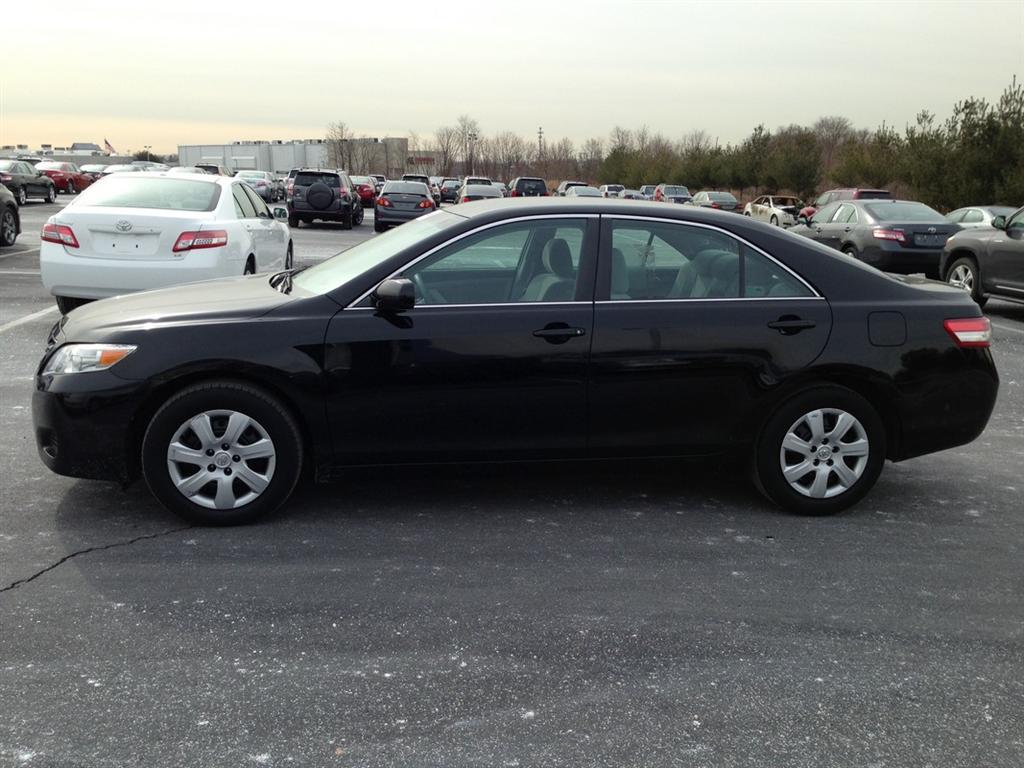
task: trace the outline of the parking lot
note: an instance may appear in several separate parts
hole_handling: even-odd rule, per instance
[[[988,430],[970,446],[888,466],[875,490],[857,508],[832,518],[806,518],[779,512],[729,467],[712,462],[359,470],[328,484],[304,487],[283,513],[260,525],[223,529],[189,527],[160,507],[140,481],[128,487],[53,476],[36,457],[30,409],[33,375],[57,309],[39,281],[39,230],[57,206],[29,202],[22,210],[23,233],[14,248],[0,250],[0,499],[0,702],[0,766],[320,766],[663,766],[1018,766],[1024,763],[1024,521],[1024,306],[993,300],[988,304],[1002,389]],[[321,261],[374,235],[370,211],[360,228],[320,225],[292,230],[297,267]]]

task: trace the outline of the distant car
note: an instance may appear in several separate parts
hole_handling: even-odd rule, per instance
[[[218,175],[230,177],[234,177],[234,172],[224,166],[218,164],[202,163],[196,163],[196,167],[200,168],[213,175]]]
[[[455,178],[443,178],[440,189],[441,202],[449,202],[454,203],[458,202],[458,195],[462,185],[459,179]]]
[[[369,174],[370,178],[375,179],[375,190],[378,195],[382,191],[383,185],[388,181],[387,177],[383,174],[373,174]]]
[[[429,176],[420,174],[404,174],[401,180],[422,183],[426,185],[436,206],[440,206],[441,198],[440,189],[433,185],[430,180]]]
[[[505,183],[500,181],[492,181],[491,185],[498,189],[501,193],[501,197],[509,197],[509,190]]]
[[[176,166],[168,169],[165,173],[174,174],[192,174],[213,175],[204,169],[194,166]]]
[[[130,164],[144,171],[165,171],[171,167],[166,164],[153,161],[134,161]]]
[[[892,199],[892,195],[888,190],[855,188],[840,188],[827,191],[818,196],[814,202],[800,210],[799,214],[809,218],[815,211],[832,202],[839,200],[882,199]]]
[[[546,183],[543,179],[536,177],[517,177],[509,183],[510,197],[543,197],[549,195]]]
[[[994,220],[1001,215],[1006,220],[1017,210],[1011,206],[997,206],[972,206],[957,209],[945,215],[947,220],[958,225],[963,229],[984,228],[991,228]]]
[[[946,241],[940,262],[940,275],[948,284],[967,290],[979,305],[984,306],[990,296],[1024,304],[1024,207],[1005,215],[996,215],[990,227],[969,229],[956,233]]]
[[[375,204],[376,194],[375,180],[368,176],[358,175],[349,177],[356,189],[361,204],[364,208],[371,207]]]
[[[958,225],[950,223],[939,213],[921,202],[897,200],[847,200],[831,202],[819,210],[809,219],[801,216],[801,223],[789,231],[841,251],[884,271],[908,274],[922,273],[931,278],[939,278],[940,259],[948,238],[960,230]]]
[[[653,200],[654,198],[655,192],[657,185],[647,184],[649,185],[642,185],[639,190],[641,194],[645,200]]]
[[[125,164],[116,164],[114,165],[107,165],[103,170],[101,174],[104,177],[118,173],[139,173],[143,170],[136,166]]]
[[[563,180],[558,185],[555,192],[555,196],[565,196],[568,189],[575,186],[590,186],[585,182],[579,181]]]
[[[301,223],[310,223],[316,220],[341,222],[345,230],[362,224],[364,216],[363,208],[353,184],[347,175],[339,171],[328,169],[305,168],[297,171],[291,191],[287,197],[289,225],[297,229]]]
[[[473,185],[489,185],[493,182],[489,177],[467,175],[463,179],[462,186]]]
[[[36,164],[35,168],[48,176],[54,183],[58,191],[74,194],[87,188],[93,181],[92,176],[83,172],[76,164],[68,162],[48,161],[43,161]]]
[[[434,212],[437,208],[428,185],[419,181],[387,181],[384,186],[380,195],[377,199],[374,215],[374,228],[376,232],[382,232],[392,226],[398,225],[427,214]]]
[[[689,203],[695,206],[730,212],[739,212],[739,204],[737,200],[731,193],[720,191],[709,190],[698,192]]]
[[[17,237],[21,233],[21,228],[19,207],[15,197],[6,186],[0,183],[0,246],[9,247],[15,244]]]
[[[291,268],[293,257],[289,230],[282,220],[288,215],[280,206],[273,213],[250,187],[237,179],[204,175],[174,176],[157,173],[114,174],[80,194],[44,224],[39,258],[42,282],[65,314],[89,300],[219,277]]]
[[[620,197],[620,193],[625,189],[624,185],[618,184],[608,184],[598,187],[602,197],[609,198]]]
[[[743,211],[744,215],[776,226],[789,227],[797,224],[800,211],[804,206],[803,202],[794,196],[764,195],[746,204]]]
[[[660,184],[655,187],[654,200],[660,202],[684,204],[691,201],[693,197],[686,186],[680,185]]]
[[[491,184],[470,184],[462,187],[459,193],[459,198],[458,202],[463,203],[486,199],[493,199],[503,197],[500,190]]]
[[[602,197],[601,192],[595,187],[587,185],[575,185],[566,189],[565,193],[565,197]]]
[[[29,198],[38,198],[50,203],[56,202],[57,196],[56,186],[50,178],[30,163],[22,160],[0,160],[0,183],[7,187],[15,197],[19,206],[24,206]]]
[[[623,188],[616,196],[621,199],[639,200],[643,200],[647,199],[643,193],[639,190],[633,189],[629,189]]]
[[[107,164],[85,164],[80,166],[80,171],[84,174],[88,176],[94,181],[98,180],[102,176],[102,172],[106,165]]]
[[[251,186],[264,201],[269,202],[277,202],[277,191],[272,174],[268,172],[255,170],[241,170],[236,172],[235,177],[242,180]]]

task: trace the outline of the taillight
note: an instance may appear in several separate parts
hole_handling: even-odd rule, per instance
[[[515,189],[513,189],[510,194],[511,197],[518,197],[519,195],[518,191]]]
[[[343,186],[339,190],[339,192],[340,196],[347,197],[349,196],[349,190],[348,188]]]
[[[12,180],[12,176],[4,174],[0,174],[0,181],[7,182]]]
[[[948,319],[944,321],[944,327],[959,347],[989,347],[991,338],[991,323],[987,317],[974,317],[976,318]]]
[[[178,252],[190,250],[223,247],[228,243],[228,236],[226,230],[211,230],[209,231],[187,231],[180,234],[173,247],[173,252]]]
[[[378,206],[383,207],[393,207],[391,202],[388,198],[381,196],[376,201]]]
[[[434,207],[434,201],[426,199],[419,203],[417,207],[425,209],[432,208]]]
[[[465,203],[467,202],[471,202],[471,198],[468,196],[464,196],[461,201],[461,202]]]
[[[47,224],[42,228],[41,239],[44,241],[63,245],[67,247],[78,248],[79,244],[75,235],[70,227],[63,225]]]
[[[710,205],[711,208],[716,209],[720,209],[720,204],[713,202]]]
[[[887,229],[874,229],[872,232],[873,237],[877,239],[895,241],[902,243],[906,242],[904,232],[901,230]]]

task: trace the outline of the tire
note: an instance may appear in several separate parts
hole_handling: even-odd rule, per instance
[[[779,225],[779,220],[777,216],[776,215],[772,215],[770,219],[770,224],[773,226],[778,227]]]
[[[362,224],[364,217],[364,213],[363,206],[360,204],[355,207],[355,211],[352,215],[352,223],[354,226],[358,226]]]
[[[243,276],[252,275],[256,274],[255,261],[253,256],[250,256],[247,260],[243,272]]]
[[[0,246],[6,247],[13,246],[16,241],[18,232],[17,219],[15,212],[5,205],[0,216]]]
[[[342,228],[346,230],[351,230],[353,226],[353,219],[354,217],[351,207],[348,212],[344,214],[341,220]]]
[[[298,217],[294,215],[289,215],[288,219],[288,223],[290,228],[300,228],[300,221]]]
[[[842,252],[855,259],[860,260],[858,251],[856,247],[848,244],[842,247]]]
[[[73,179],[68,179],[66,186],[66,190],[67,194],[73,195],[77,193],[77,191]]]
[[[241,382],[216,381],[189,386],[171,397],[154,414],[146,429],[141,448],[143,475],[152,493],[168,510],[197,525],[238,525],[252,522],[276,510],[289,498],[299,479],[303,464],[303,443],[298,425],[286,408],[270,394],[257,387]],[[196,475],[210,480],[197,488]],[[228,435],[228,427],[242,430],[236,435]],[[171,459],[172,446],[177,446],[174,454],[179,460]],[[253,457],[245,459],[246,448]]]
[[[375,220],[374,225],[374,231],[377,233],[381,233],[387,230],[387,226],[380,222]]]
[[[285,259],[285,270],[293,269],[294,263],[293,243],[289,242],[287,247]]]
[[[945,277],[945,281],[952,286],[960,288],[968,292],[976,303],[983,307],[987,302],[987,297],[982,294],[980,275],[977,264],[972,257],[960,257],[951,264]]]
[[[73,310],[89,302],[91,300],[86,299],[62,296],[56,296],[55,298],[57,306],[62,315],[67,315]]]
[[[57,194],[55,185],[50,184],[47,189],[46,202],[52,204],[56,202],[57,198]]]
[[[17,189],[16,195],[17,201],[19,206],[24,206],[27,202],[27,194],[23,185]]]
[[[886,435],[884,425],[876,410],[856,392],[837,386],[822,386],[801,392],[782,403],[763,425],[755,445],[754,466],[756,484],[768,498],[784,509],[805,515],[830,515],[846,509],[861,500],[875,484],[884,463],[886,452]],[[835,468],[841,465],[847,469],[841,473]],[[834,433],[843,428],[842,435]]]

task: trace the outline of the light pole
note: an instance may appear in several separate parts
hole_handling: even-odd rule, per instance
[[[470,132],[468,136],[470,155],[470,175],[475,175],[475,143],[478,139],[478,134],[474,132]]]
[[[151,149],[151,145],[144,145],[144,148],[146,152],[146,162],[150,161],[151,157],[150,151]]]

